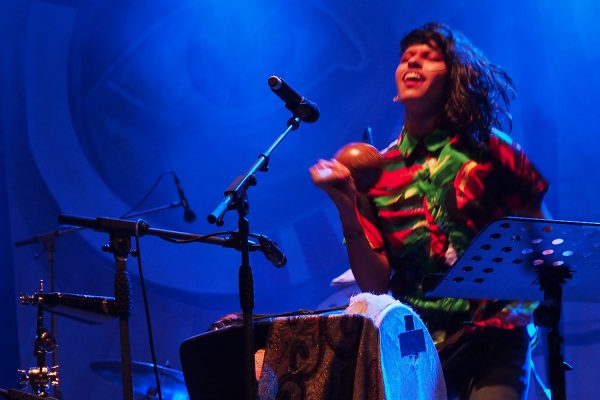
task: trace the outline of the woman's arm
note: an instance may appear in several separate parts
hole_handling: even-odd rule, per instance
[[[350,265],[358,285],[362,290],[379,294],[387,292],[389,288],[390,270],[389,262],[386,256],[372,249],[360,223],[356,209],[356,203],[357,191],[349,170],[343,165],[335,160],[320,160],[309,169],[314,184],[326,192],[334,203],[338,211],[346,242],[346,247]]]

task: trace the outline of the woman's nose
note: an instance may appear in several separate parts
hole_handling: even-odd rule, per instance
[[[419,57],[416,54],[412,56],[407,60],[407,65],[410,67],[420,66],[421,62]]]

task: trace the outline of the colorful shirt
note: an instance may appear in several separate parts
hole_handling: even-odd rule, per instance
[[[527,158],[519,146],[503,133],[494,132],[485,148],[461,137],[438,129],[420,141],[403,131],[399,138],[383,151],[385,166],[378,183],[357,201],[358,213],[367,238],[374,249],[387,255],[393,272],[389,286],[394,295],[415,307],[432,329],[457,330],[465,320],[473,320],[475,312],[481,313],[486,302],[463,299],[441,299],[429,300],[422,297],[424,285],[429,275],[446,272],[462,254],[476,234],[489,222],[497,218],[513,214],[525,208],[535,209],[540,206],[543,196],[548,188],[548,183]]]

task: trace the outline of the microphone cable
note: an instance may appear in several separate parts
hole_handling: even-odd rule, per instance
[[[140,278],[145,313],[146,317],[147,327],[151,357],[156,383],[156,387],[159,400],[162,400],[162,392],[161,388],[157,362],[155,352],[152,327],[148,300],[143,272],[141,254],[139,229],[140,223],[144,221],[138,218],[135,231],[135,244],[136,242],[135,257],[137,258],[138,270]]]
[[[127,218],[129,214],[130,214],[139,208],[148,198],[156,189],[161,180],[168,174],[175,175],[174,171],[170,170],[166,170],[159,175],[153,184],[150,188],[144,195],[140,201],[129,210],[121,216],[119,217],[122,218]]]
[[[286,256],[279,248],[276,242],[275,242],[264,235],[253,233],[249,233],[249,239],[257,239],[259,244],[249,240],[249,252],[261,251],[270,263],[271,262],[277,268],[284,266],[287,262]],[[198,235],[198,237],[190,239],[177,239],[165,237],[158,237],[161,239],[168,242],[178,244],[187,244],[199,242],[200,243],[205,239],[213,237],[219,237],[227,235],[230,237],[222,239],[233,239],[240,233],[236,231],[221,231],[203,235]],[[273,255],[273,249],[281,253],[281,260],[276,260],[270,257]],[[222,247],[228,247],[235,248],[235,246],[225,246],[223,243]]]

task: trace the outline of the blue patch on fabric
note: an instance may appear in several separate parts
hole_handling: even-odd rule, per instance
[[[401,354],[402,357],[413,355],[417,355],[422,352],[426,351],[424,335],[423,329],[415,329],[414,319],[412,315],[405,315],[404,317],[406,332],[400,334],[399,338]]]

